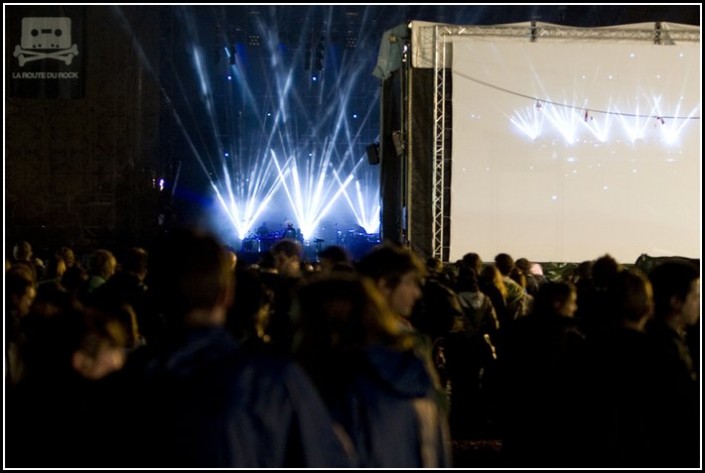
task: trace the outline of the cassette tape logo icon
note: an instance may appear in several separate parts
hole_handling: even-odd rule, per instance
[[[78,55],[78,49],[77,44],[72,44],[71,31],[71,17],[26,17],[22,19],[21,32],[21,43],[15,47],[13,54],[18,60],[19,66],[22,67],[28,62],[46,59],[62,60],[66,65],[70,65],[74,57]]]

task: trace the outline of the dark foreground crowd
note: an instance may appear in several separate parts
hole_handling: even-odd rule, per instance
[[[5,463],[6,467],[135,468],[451,468],[453,442],[471,439],[499,439],[502,467],[700,467],[699,267],[685,261],[664,261],[647,273],[624,267],[608,255],[586,263],[568,280],[548,281],[537,266],[501,253],[488,265],[472,252],[452,265],[431,259],[425,265],[407,248],[384,243],[356,262],[340,247],[326,247],[315,266],[303,263],[300,243],[282,239],[255,266],[238,265],[236,253],[209,234],[180,229],[167,235],[148,250],[134,247],[116,254],[104,249],[94,251],[84,265],[64,246],[45,264],[33,256],[28,242],[17,243],[5,272]]]

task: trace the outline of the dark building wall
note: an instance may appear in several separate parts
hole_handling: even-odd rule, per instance
[[[158,192],[152,181],[159,178],[159,89],[158,82],[159,30],[159,7],[85,7],[83,60],[85,64],[85,96],[81,99],[6,99],[5,125],[5,241],[9,252],[16,239],[30,240],[36,251],[67,244],[80,249],[138,243],[154,234],[157,228]]]

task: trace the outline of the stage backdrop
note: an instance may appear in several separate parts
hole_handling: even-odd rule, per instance
[[[700,257],[701,207],[701,79],[699,42],[663,45],[609,41],[556,41],[468,37],[453,40],[453,117],[450,260],[456,260],[471,251],[490,261],[499,251],[536,261],[582,261],[608,253],[622,262],[633,262],[640,254]]]

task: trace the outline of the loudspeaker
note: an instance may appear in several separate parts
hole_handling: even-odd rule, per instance
[[[366,151],[369,164],[376,165],[380,163],[379,150],[379,143],[374,143],[367,146]]]

